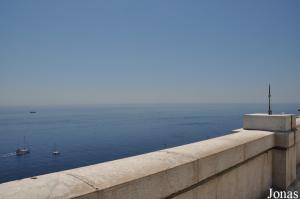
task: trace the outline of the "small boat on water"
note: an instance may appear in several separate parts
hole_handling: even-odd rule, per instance
[[[29,149],[24,147],[25,148],[18,148],[16,151],[16,155],[21,156],[21,155],[25,155],[31,152],[30,151]]]
[[[30,153],[30,150],[26,147],[25,146],[25,135],[24,138],[24,143],[23,147],[17,148],[16,153],[17,156],[20,156],[25,155]]]
[[[60,155],[60,151],[57,150],[56,144],[55,143],[54,149],[52,153],[52,155]]]
[[[56,150],[52,152],[52,155],[60,155],[60,152]]]
[[[33,114],[37,113],[35,112],[37,111],[31,111],[28,113]]]

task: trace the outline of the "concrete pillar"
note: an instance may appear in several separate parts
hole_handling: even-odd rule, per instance
[[[287,188],[296,178],[296,147],[295,143],[296,135],[296,116],[292,114],[276,114],[272,115],[264,114],[245,114],[244,117],[244,124],[243,128],[249,130],[258,130],[269,131],[274,132],[274,147],[272,151],[272,184],[273,188],[283,190]]]
[[[297,167],[300,166],[300,127],[298,123],[297,128],[297,130],[295,136],[296,153],[296,161]]]

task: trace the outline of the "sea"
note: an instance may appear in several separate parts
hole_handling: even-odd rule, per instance
[[[267,104],[207,104],[132,104],[60,106],[30,106],[0,107],[0,183],[70,169],[137,155],[163,149],[191,143],[228,134],[234,129],[242,128],[242,116],[246,113],[267,112]],[[273,113],[292,113],[296,114],[300,104],[273,104]],[[24,146],[30,148],[30,153],[24,156],[16,156],[16,149]],[[62,153],[54,157],[52,153],[56,149]],[[33,110],[37,113],[29,113]]]

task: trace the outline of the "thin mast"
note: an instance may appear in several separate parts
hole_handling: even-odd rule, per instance
[[[27,147],[26,146],[26,142],[25,141],[26,139],[24,134],[23,139],[23,148]]]
[[[271,87],[269,83],[269,92],[268,96],[269,104],[268,114],[271,115],[272,115],[271,104]]]

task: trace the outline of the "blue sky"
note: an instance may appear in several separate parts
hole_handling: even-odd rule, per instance
[[[282,1],[273,0],[257,1],[143,1],[79,1],[75,0],[65,1],[58,0],[48,1],[18,1],[2,0],[0,6],[0,105],[92,104],[111,103],[151,103],[204,102],[228,102],[232,103],[265,102],[268,82],[273,86],[273,102],[300,102],[300,2],[296,0]]]

